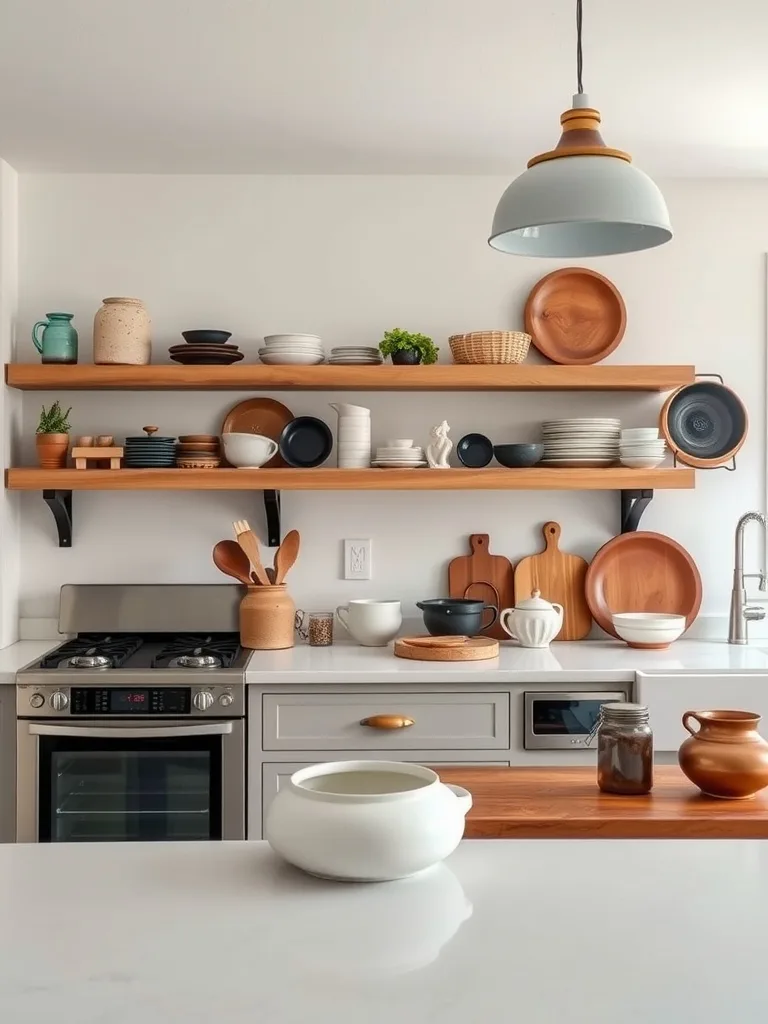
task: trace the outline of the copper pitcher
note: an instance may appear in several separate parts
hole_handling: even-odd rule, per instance
[[[768,743],[756,730],[762,716],[752,712],[736,710],[687,711],[682,717],[682,725],[692,735],[682,743],[678,753],[679,764],[685,775],[708,796],[728,799],[745,799],[753,796],[768,785]],[[700,725],[695,730],[690,723],[692,719]]]

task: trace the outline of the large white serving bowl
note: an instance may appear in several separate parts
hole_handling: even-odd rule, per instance
[[[621,430],[621,442],[653,440],[658,439],[659,435],[659,429],[654,427],[645,427],[641,428],[628,428]]]
[[[260,352],[260,361],[266,365],[318,365],[324,362],[324,355],[317,353],[300,353],[288,352],[271,354]]]
[[[667,646],[676,640],[686,631],[686,616],[674,614],[634,612],[636,613],[616,613],[612,615],[613,625],[620,638],[631,645],[653,646],[660,647]]]
[[[277,442],[265,436],[256,434],[230,432],[221,434],[226,460],[232,465],[238,468],[260,468],[274,456],[279,448]]]
[[[323,345],[322,340],[319,336],[307,334],[276,334],[264,336],[265,345],[270,346],[284,344],[293,344],[295,348],[297,342],[299,347],[310,345]]]

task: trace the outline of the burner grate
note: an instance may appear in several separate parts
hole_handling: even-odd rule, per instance
[[[195,656],[214,657],[220,662],[222,667],[227,667],[231,665],[239,654],[240,649],[239,636],[230,634],[220,635],[188,634],[173,639],[166,644],[153,659],[151,664],[151,668],[161,668],[168,667],[170,662],[185,656]]]
[[[57,649],[42,658],[40,668],[47,669],[56,668],[63,662],[75,657],[90,656],[102,656],[108,658],[112,668],[118,668],[142,646],[143,637],[126,634],[108,635],[96,634],[84,634],[66,642]]]

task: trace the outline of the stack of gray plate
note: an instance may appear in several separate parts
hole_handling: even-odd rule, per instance
[[[172,468],[175,464],[175,451],[176,437],[156,437],[157,427],[144,427],[145,436],[126,437],[124,449],[124,467],[129,468]]]
[[[378,348],[361,346],[333,347],[328,363],[335,365],[374,365],[384,362]]]
[[[545,422],[542,427],[542,437],[545,449],[541,465],[566,468],[584,468],[609,466],[617,462],[619,457],[620,420],[611,418],[575,418]]]

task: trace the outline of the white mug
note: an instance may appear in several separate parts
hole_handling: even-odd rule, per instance
[[[402,625],[401,603],[397,600],[362,599],[349,601],[346,606],[339,606],[336,610],[338,619],[353,639],[363,646],[381,647],[386,645],[395,638]]]

